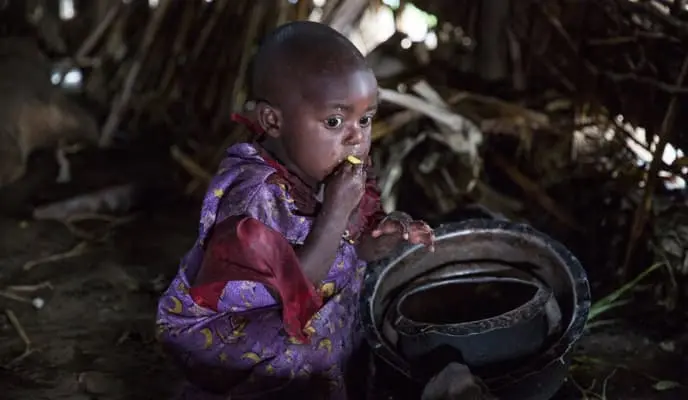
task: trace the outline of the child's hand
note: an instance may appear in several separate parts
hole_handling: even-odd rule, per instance
[[[425,222],[418,220],[414,220],[407,214],[400,212],[392,212],[380,222],[380,223],[371,233],[372,238],[379,238],[385,236],[390,236],[396,238],[397,240],[401,239],[406,240],[413,244],[424,244],[430,251],[434,251],[434,243],[435,239],[433,230]]]
[[[423,244],[428,247],[430,251],[434,251],[434,244],[435,238],[433,230],[423,221],[414,221],[411,217],[404,213],[398,212],[393,212],[383,219],[373,231],[368,234],[363,235],[359,240],[357,247],[358,254],[361,259],[368,262],[378,260],[388,256],[392,250],[398,246],[400,242],[406,240],[414,244]]]
[[[351,212],[359,203],[364,193],[365,189],[366,173],[363,165],[354,165],[345,161],[336,169],[326,182],[324,204],[328,207],[335,210],[345,210],[347,218]]]

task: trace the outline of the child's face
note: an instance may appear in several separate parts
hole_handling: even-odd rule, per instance
[[[324,180],[348,155],[353,155],[363,160],[367,158],[371,142],[371,132],[372,120],[377,109],[378,97],[377,81],[370,70],[360,69],[341,73],[336,76],[310,78],[308,82],[297,83],[302,88],[282,111],[282,122],[279,130],[284,148],[291,162],[309,178],[319,182]]]

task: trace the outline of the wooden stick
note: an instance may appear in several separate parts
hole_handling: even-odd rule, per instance
[[[175,39],[172,49],[172,55],[163,69],[162,78],[161,78],[158,91],[162,97],[168,94],[168,89],[174,77],[177,68],[178,58],[182,55],[184,48],[184,43],[187,38],[189,31],[194,20],[193,5],[191,2],[186,4],[191,6],[184,10],[182,18],[181,26]]]
[[[231,97],[225,96],[220,105],[220,110],[228,110],[231,102],[234,109],[236,109],[244,104],[235,104],[244,80],[252,54],[251,50],[259,31],[260,23],[265,13],[265,9],[264,2],[257,2],[253,7],[249,21],[248,27],[245,32],[242,55],[239,65],[236,78],[232,81],[227,82],[227,91],[231,93]],[[226,113],[218,113],[215,118],[212,125],[212,131],[215,132],[219,129],[221,122],[226,119]]]
[[[212,175],[204,169],[189,157],[185,154],[176,146],[172,146],[170,150],[172,158],[176,161],[190,174],[195,177],[202,180],[208,184],[212,180]]]
[[[100,147],[107,147],[111,144],[114,133],[118,126],[125,112],[143,63],[147,57],[150,49],[168,8],[171,3],[171,0],[162,0],[156,9],[148,24],[140,47],[125,80],[123,89],[113,103],[111,111],[103,127],[100,143]]]
[[[338,6],[341,1],[342,0],[328,0],[325,4],[323,8],[322,21],[323,23],[327,23],[332,20],[333,15]]]
[[[663,163],[662,158],[666,147],[672,135],[678,104],[678,97],[675,93],[671,99],[660,128],[658,145],[656,146],[647,176],[643,198],[641,202],[636,209],[627,247],[624,262],[621,269],[621,279],[625,280],[628,275],[629,264],[635,250],[635,246],[642,233],[647,221],[649,213],[652,207],[652,203],[656,186],[659,178],[659,171]],[[684,59],[677,82],[676,86],[682,87],[688,73],[688,54]]]
[[[381,100],[396,104],[421,113],[447,126],[453,130],[459,130],[467,122],[466,118],[450,111],[432,104],[431,103],[416,96],[400,93],[394,90],[380,88],[379,91]]]
[[[82,44],[76,53],[75,58],[78,63],[81,63],[84,58],[90,53],[101,38],[114,21],[118,14],[121,8],[123,3],[117,0],[109,9],[102,21],[100,21],[98,25]]]
[[[512,165],[503,157],[496,153],[491,153],[492,160],[516,183],[522,188],[525,193],[531,197],[545,210],[567,226],[581,233],[585,232],[583,228],[575,222],[575,220],[570,214],[563,210],[558,206],[553,198],[548,195],[545,191],[529,178],[519,171],[516,167]]]
[[[38,284],[30,285],[16,285],[8,286],[5,288],[9,291],[20,292],[32,292],[43,289],[53,289],[52,283],[49,281],[45,281]]]
[[[297,10],[297,19],[300,20],[306,20],[308,17],[310,6],[313,2],[310,0],[300,0],[298,1]]]
[[[88,248],[87,242],[79,242],[75,247],[68,251],[63,253],[56,254],[49,256],[30,261],[24,264],[23,269],[25,271],[31,270],[33,268],[39,265],[63,260],[80,256],[86,253]]]
[[[211,33],[220,20],[224,10],[230,2],[227,0],[218,0],[214,10],[204,27],[190,55],[190,61],[193,62],[197,61],[209,38]]]
[[[341,2],[340,6],[335,10],[329,23],[329,26],[343,34],[349,33],[353,26],[353,25],[365,11],[369,4],[369,0],[349,0]]]
[[[212,166],[212,168],[216,168],[216,166],[222,159],[225,154],[227,149],[232,143],[232,142],[236,142],[236,138],[239,137],[240,133],[244,128],[240,126],[238,126],[233,129],[231,134],[226,137],[222,144],[218,147],[216,152],[214,154],[210,163],[207,163],[208,166]],[[195,178],[190,182],[189,182],[185,189],[185,194],[190,195],[203,184],[207,184],[209,182],[204,178]]]
[[[6,290],[0,290],[0,297],[2,297],[15,301],[27,304],[32,304],[32,299],[16,294]]]
[[[6,309],[5,312],[10,322],[25,345],[24,352],[19,356],[14,359],[7,364],[6,363],[6,367],[16,364],[28,356],[33,352],[32,345],[31,341],[18,319],[13,311],[9,309]]]

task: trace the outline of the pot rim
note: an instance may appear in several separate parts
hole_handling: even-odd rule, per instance
[[[452,335],[469,335],[482,334],[509,327],[497,322],[502,320],[506,322],[515,321],[529,321],[538,315],[539,306],[543,310],[551,295],[551,289],[536,281],[528,281],[512,277],[487,276],[469,277],[452,278],[447,280],[431,282],[420,285],[400,294],[397,301],[391,303],[396,305],[395,309],[397,317],[395,323],[395,328],[401,333],[407,336],[414,336],[422,334],[433,333]],[[437,324],[415,321],[403,315],[400,310],[401,305],[404,299],[418,292],[447,284],[453,284],[459,281],[469,280],[480,283],[493,281],[516,283],[533,287],[537,290],[529,300],[501,314],[481,319],[452,324]]]
[[[529,363],[507,375],[486,380],[487,384],[496,389],[526,378],[549,368],[558,363],[565,364],[569,362],[567,356],[573,346],[583,333],[589,312],[591,302],[590,289],[586,273],[579,261],[564,245],[545,234],[528,225],[504,220],[480,219],[472,219],[459,222],[444,224],[435,229],[435,236],[439,238],[451,238],[473,232],[492,233],[502,231],[508,234],[518,233],[528,237],[532,241],[539,241],[567,266],[570,277],[572,293],[574,297],[574,311],[567,326],[556,341],[546,350]],[[360,298],[360,312],[366,339],[375,355],[405,376],[412,378],[408,361],[390,346],[385,340],[373,316],[373,296],[380,284],[380,279],[388,263],[395,263],[417,251],[421,251],[424,245],[405,243],[389,256],[370,264],[366,270]]]

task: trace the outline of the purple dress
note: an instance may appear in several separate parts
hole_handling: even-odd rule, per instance
[[[361,342],[357,305],[365,264],[359,259],[351,242],[343,239],[337,251],[336,258],[318,291],[323,294],[323,304],[306,325],[305,331],[310,337],[310,343],[301,343],[285,333],[280,307],[263,284],[254,281],[240,280],[223,283],[215,309],[201,305],[190,293],[203,260],[205,250],[204,245],[212,228],[227,218],[242,216],[252,217],[280,233],[294,246],[302,245],[310,230],[313,219],[300,213],[285,185],[273,183],[268,178],[278,172],[252,144],[242,143],[230,147],[207,191],[202,208],[198,239],[182,260],[178,273],[159,301],[157,319],[158,338],[166,350],[182,367],[190,383],[181,398],[195,399],[290,398],[292,393],[300,398],[345,399],[351,395],[345,377],[348,361]]]

